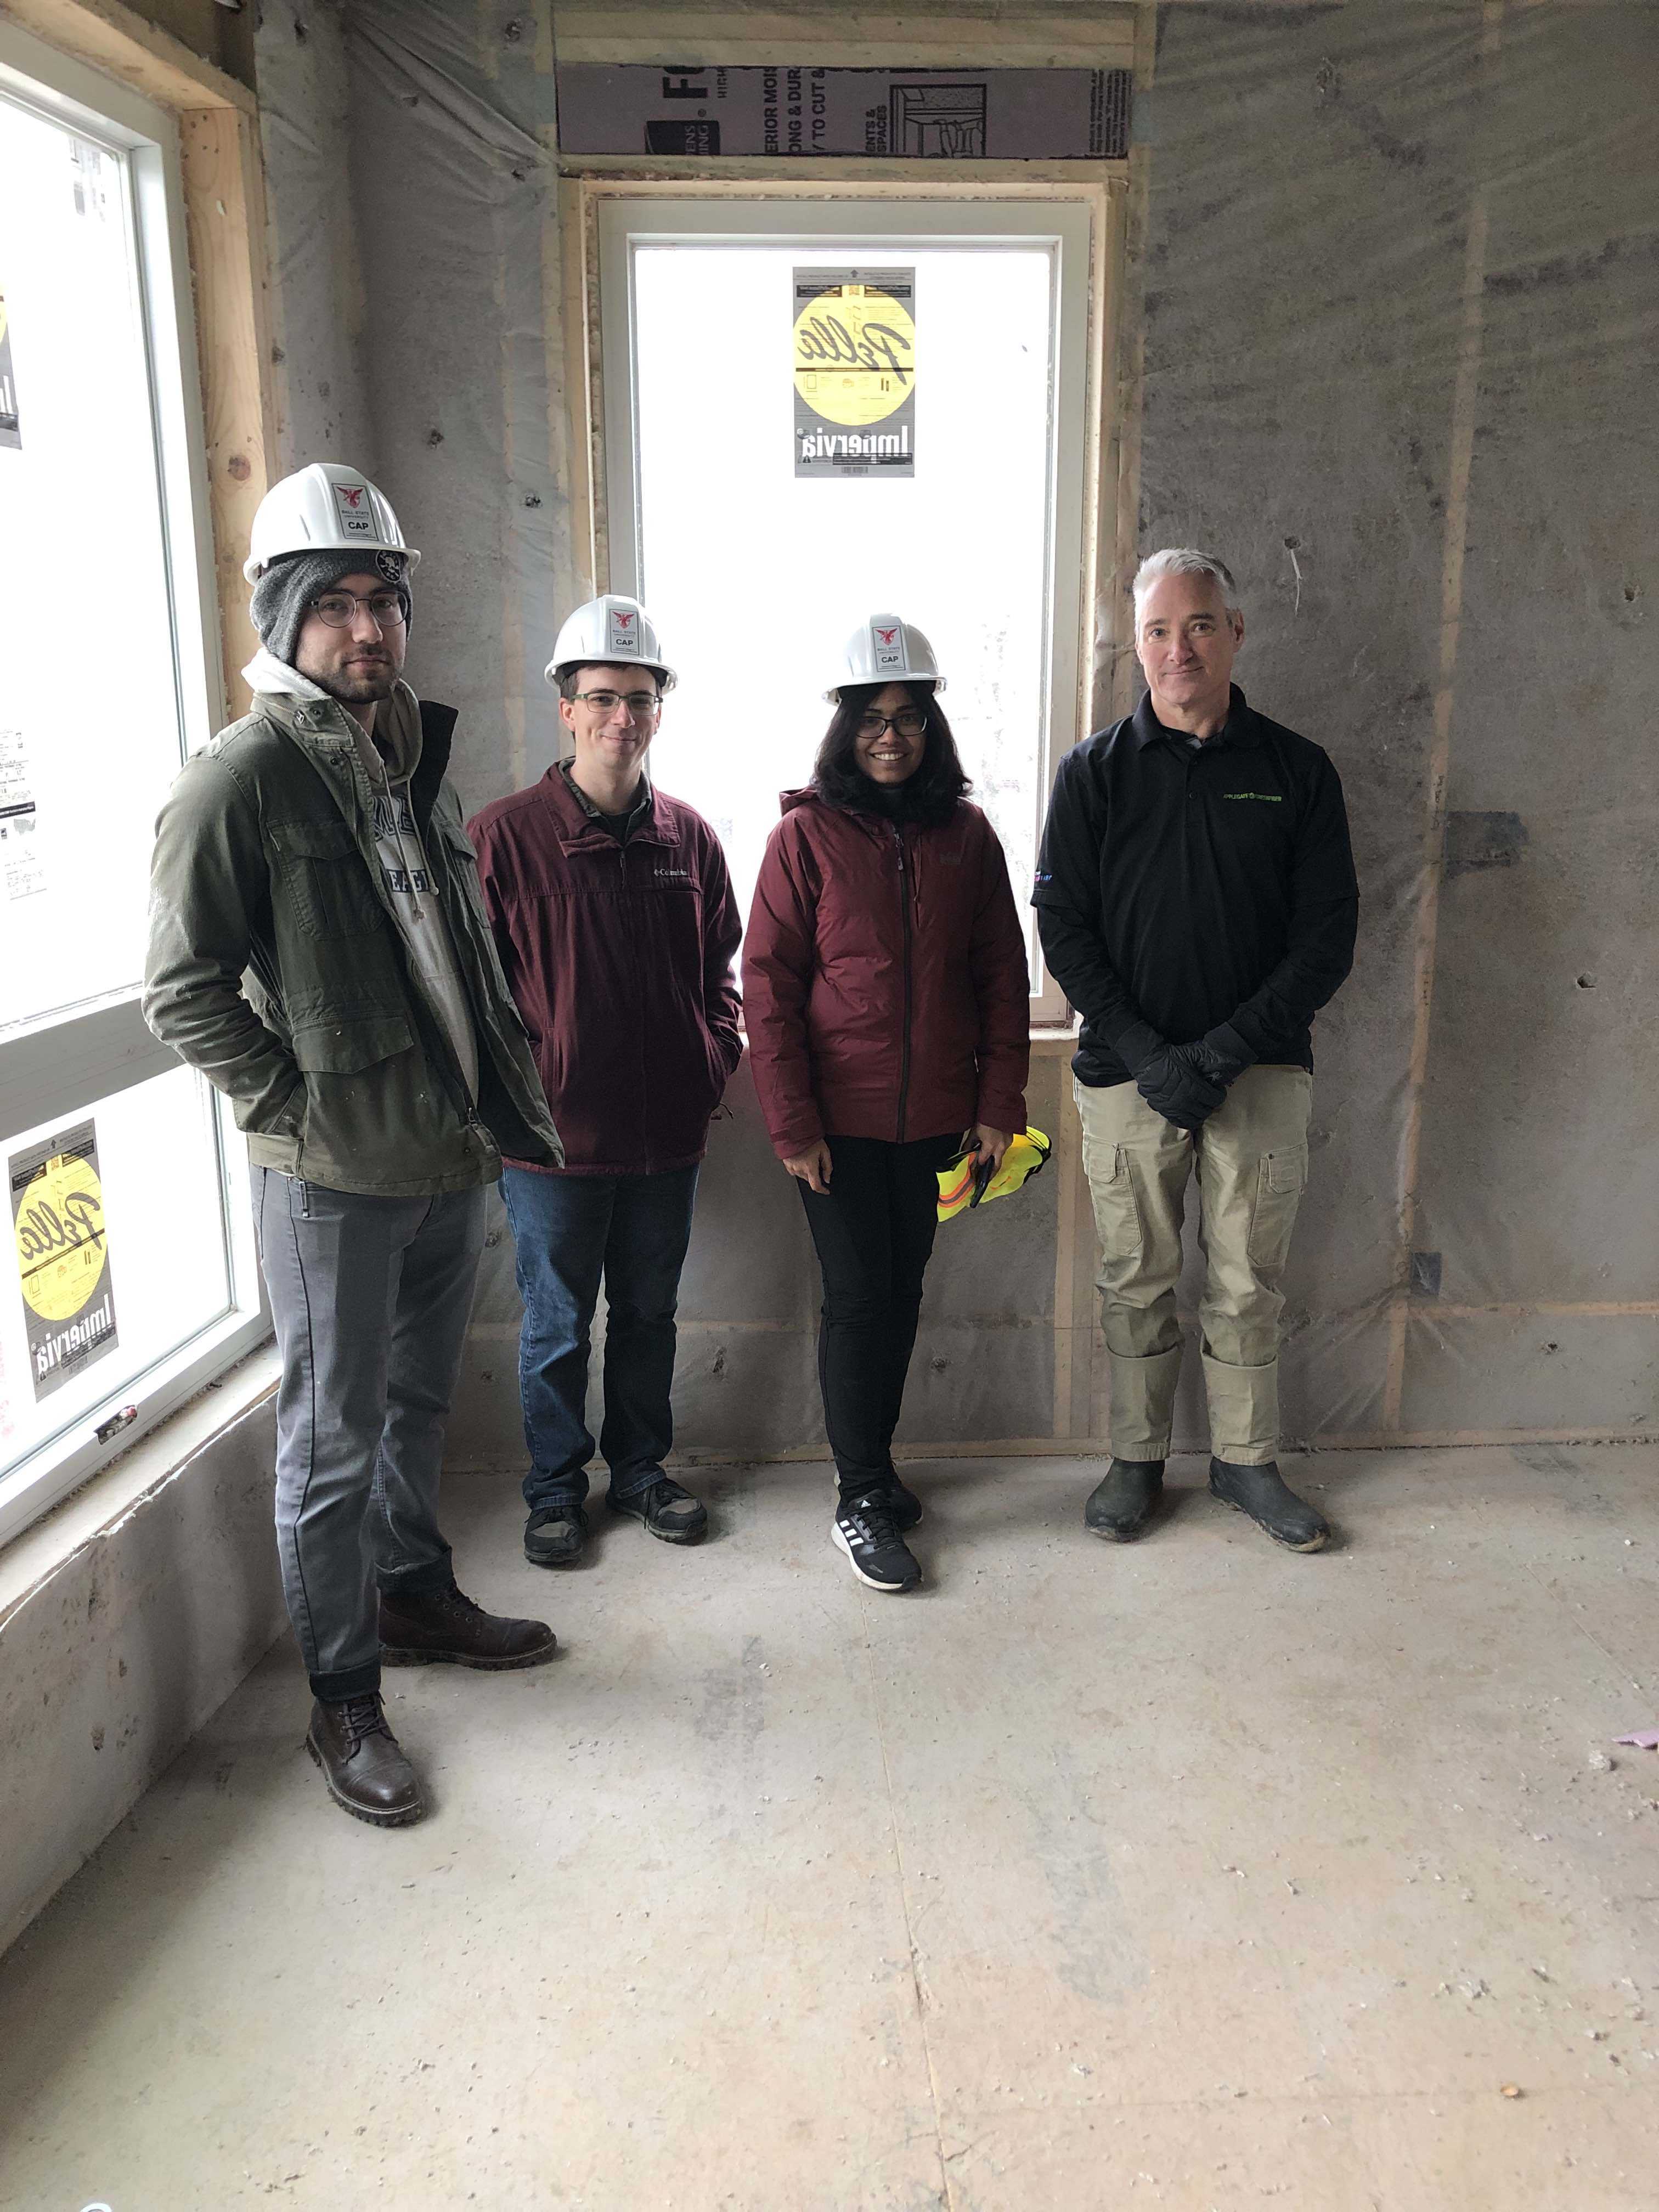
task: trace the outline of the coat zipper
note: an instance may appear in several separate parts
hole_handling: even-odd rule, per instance
[[[630,880],[627,857],[628,840],[617,841],[621,901],[621,916],[635,981],[635,1000],[639,1015],[638,1027],[639,1097],[642,1103],[647,1095],[647,1042],[642,978],[629,895]],[[653,1172],[653,1164],[648,1146],[644,1142],[644,1120],[641,1109],[641,1147],[646,1158],[646,1173]]]
[[[904,1142],[911,1049],[912,938],[908,870],[902,827],[893,824],[897,851],[902,913],[903,960],[903,1024],[902,1036],[898,1110],[896,1142]]]

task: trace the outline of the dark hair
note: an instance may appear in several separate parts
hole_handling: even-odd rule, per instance
[[[902,687],[927,716],[925,750],[921,765],[903,785],[890,788],[902,793],[902,811],[911,819],[933,823],[944,822],[972,787],[961,762],[951,727],[931,683],[914,680]],[[859,768],[854,748],[860,720],[885,684],[845,685],[816,757],[811,786],[828,804],[856,811],[871,811],[876,793],[884,791]]]
[[[568,664],[556,678],[561,699],[568,701],[576,699],[583,670],[587,668],[613,666],[628,666],[628,663],[588,660]],[[659,701],[663,692],[662,672],[653,665],[641,663],[641,666],[656,680]]]

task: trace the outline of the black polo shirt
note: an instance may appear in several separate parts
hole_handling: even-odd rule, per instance
[[[1159,724],[1146,696],[1133,714],[1075,747],[1060,764],[1045,827],[1033,896],[1047,964],[1085,1020],[1073,1070],[1091,1087],[1125,1082],[1149,1048],[1147,1029],[1170,1042],[1190,1042],[1220,1024],[1231,1024],[1261,1061],[1312,1067],[1311,1020],[1349,974],[1357,931],[1358,892],[1340,780],[1324,749],[1252,710],[1236,685],[1224,730],[1200,745]]]

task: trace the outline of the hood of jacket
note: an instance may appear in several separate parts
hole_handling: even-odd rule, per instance
[[[380,702],[371,738],[392,780],[401,781],[413,777],[421,763],[423,740],[422,705],[409,685],[398,678],[390,696]],[[295,699],[312,703],[334,703],[347,720],[355,721],[345,707],[329,692],[261,646],[240,672],[252,691],[262,696]]]

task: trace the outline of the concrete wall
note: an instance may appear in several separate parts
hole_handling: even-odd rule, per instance
[[[1240,678],[1256,702],[1330,748],[1348,791],[1364,895],[1357,971],[1318,1026],[1314,1171],[1287,1285],[1285,1420],[1304,1439],[1638,1434],[1659,1415],[1658,1324],[1646,1207],[1658,1150],[1653,1039],[1640,1011],[1656,950],[1659,818],[1649,777],[1652,532],[1655,144],[1646,106],[1659,55],[1659,13],[1644,5],[1212,5],[1186,0],[1147,13],[1133,158],[1121,424],[1139,451],[1138,543],[1211,542],[1239,571],[1250,625]],[[426,557],[410,673],[464,710],[458,775],[469,805],[529,779],[555,756],[553,704],[538,676],[551,626],[576,592],[551,72],[556,35],[576,11],[367,0],[343,14],[271,0],[258,48],[284,324],[288,461],[351,449],[380,473]],[[1063,1139],[1057,1164],[1028,1197],[942,1237],[904,1434],[916,1445],[1034,1439],[1097,1449],[1104,1419],[1090,1237],[1060,1061],[1040,1059],[1031,1114]],[[684,1297],[680,1439],[692,1457],[815,1449],[811,1272],[797,1205],[769,1157],[744,1075],[714,1132]],[[489,1252],[455,1451],[478,1464],[518,1457],[509,1242]],[[605,19],[684,58],[683,17],[623,4]],[[1110,639],[1125,578],[1110,575],[1101,631]],[[952,10],[1015,24],[1038,10]],[[1203,1433],[1190,1389],[1182,1430]]]
[[[1,1951],[93,1851],[286,1627],[271,1522],[275,1411],[268,1391],[261,1401],[227,1420],[221,1395],[208,1392],[0,1556],[0,1923]],[[246,1367],[228,1380],[222,1392],[246,1395]]]

